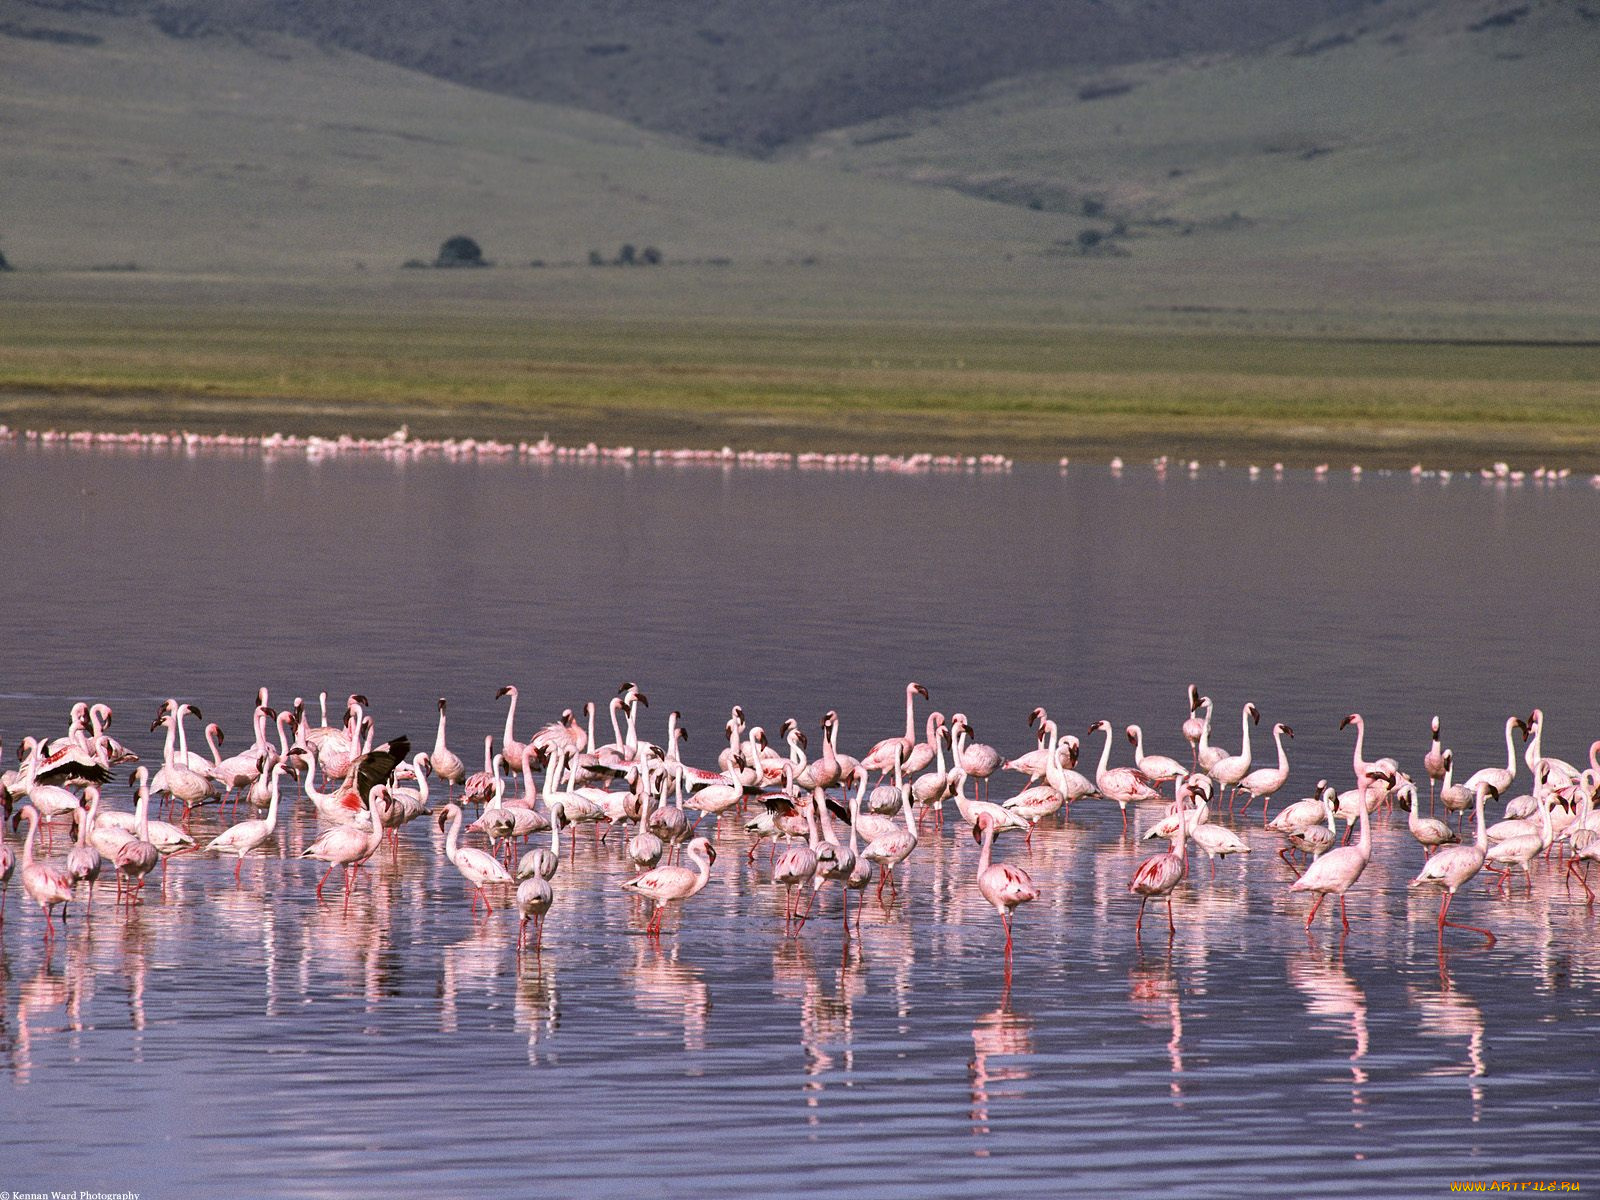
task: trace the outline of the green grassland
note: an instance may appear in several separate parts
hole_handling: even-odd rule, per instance
[[[1,311],[8,333],[0,345],[0,419],[15,426],[384,433],[406,421],[419,435],[469,434],[656,446],[1003,451],[1027,458],[1169,453],[1304,462],[1329,458],[1376,464],[1470,465],[1502,457],[1600,467],[1600,350],[1584,345],[1407,341],[1127,328],[713,318],[640,319],[536,317],[501,306],[360,307],[349,296],[329,308],[297,311],[285,306],[35,304]]]

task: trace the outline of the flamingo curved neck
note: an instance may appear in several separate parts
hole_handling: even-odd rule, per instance
[[[503,744],[511,744],[514,740],[513,729],[515,713],[518,699],[518,690],[512,686],[507,693],[510,699],[510,704],[508,708],[503,737]]]

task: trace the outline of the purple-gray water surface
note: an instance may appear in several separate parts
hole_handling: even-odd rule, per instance
[[[1398,811],[1377,814],[1372,862],[1350,895],[1348,939],[1330,903],[1314,926],[1258,816],[1219,813],[1253,852],[1193,868],[1176,894],[1176,936],[1154,907],[1138,944],[1128,879],[1157,843],[1136,840],[1162,810],[1139,805],[1125,837],[1115,805],[1088,798],[996,851],[1029,871],[1043,895],[1018,913],[1012,981],[1002,974],[1002,928],[973,885],[978,848],[957,820],[923,836],[893,906],[867,899],[859,937],[843,935],[835,886],[796,939],[784,937],[782,895],[735,819],[724,818],[712,882],[648,940],[617,836],[582,835],[560,868],[542,954],[517,957],[515,912],[476,921],[436,826],[422,820],[364,870],[346,912],[336,875],[323,905],[312,894],[321,866],[295,857],[319,831],[314,811],[291,786],[279,835],[242,867],[203,853],[175,856],[125,917],[106,879],[46,954],[42,919],[13,878],[0,943],[0,1189],[136,1191],[140,1196],[681,1196],[1258,1195],[1444,1194],[1453,1179],[1597,1182],[1597,917],[1553,855],[1503,899],[1475,881],[1451,915],[1496,931],[1495,946],[1458,931],[1437,944],[1438,893],[1407,891],[1423,857]],[[1584,765],[1600,719],[1593,678],[1598,495],[1583,485],[1514,488],[1396,477],[1249,479],[1237,470],[1158,479],[1150,470],[928,475],[99,452],[17,445],[0,448],[5,654],[0,713],[7,767],[23,735],[60,736],[73,700],[107,701],[122,740],[157,763],[162,741],[146,729],[166,696],[195,701],[242,749],[257,686],[276,703],[365,693],[379,734],[433,745],[436,697],[449,697],[450,743],[474,768],[506,715],[499,685],[519,686],[518,736],[589,699],[603,704],[626,678],[649,694],[643,734],[663,741],[669,709],[682,710],[690,762],[713,765],[732,703],[772,731],[792,715],[820,746],[819,717],[836,708],[846,751],[900,731],[908,679],[1008,755],[1032,748],[1027,714],[1037,704],[1082,738],[1090,776],[1103,746],[1090,721],[1114,723],[1113,763],[1132,760],[1120,728],[1140,722],[1153,750],[1187,759],[1179,729],[1191,680],[1217,701],[1215,741],[1237,750],[1244,702],[1260,706],[1253,751],[1269,762],[1272,722],[1292,725],[1290,777],[1273,810],[1325,777],[1352,787],[1350,711],[1366,714],[1369,757],[1392,755],[1419,780],[1434,713],[1464,773],[1504,762],[1504,720],[1545,709],[1545,751]],[[193,818],[197,835],[232,820],[207,807]],[[105,802],[132,807],[123,775]]]

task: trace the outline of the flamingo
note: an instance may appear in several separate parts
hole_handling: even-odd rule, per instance
[[[134,772],[130,783],[138,789],[135,814],[136,835],[121,843],[115,851],[114,862],[118,878],[118,899],[130,905],[142,902],[142,892],[147,875],[161,862],[161,850],[152,842],[148,812],[150,789],[147,770],[141,765]]]
[[[14,854],[4,842],[3,835],[3,830],[0,830],[0,928],[4,923],[5,903],[10,881],[15,869],[16,861]]]
[[[1176,760],[1164,755],[1145,755],[1142,727],[1136,724],[1126,726],[1125,733],[1130,743],[1134,746],[1136,767],[1151,780],[1158,789],[1164,783],[1181,779],[1189,774],[1189,770]]]
[[[1199,771],[1209,772],[1213,766],[1227,756],[1227,752],[1224,748],[1210,745],[1209,741],[1212,725],[1213,701],[1209,696],[1200,696],[1200,709],[1203,713],[1203,723],[1199,741],[1196,748],[1196,764]]]
[[[1061,737],[1055,722],[1047,719],[1043,724],[1049,735],[1049,752],[1045,766],[1045,781],[1062,796],[1063,802],[1069,805],[1077,800],[1096,793],[1096,785],[1086,777],[1061,761],[1062,749],[1070,745],[1070,757],[1074,763],[1077,757],[1077,738],[1069,736]]]
[[[1050,736],[1047,727],[1048,715],[1044,707],[1036,707],[1030,712],[1029,723],[1030,730],[1038,724],[1036,748],[1003,763],[1001,769],[1026,775],[1029,787],[1044,780],[1048,761]]]
[[[374,854],[382,842],[384,830],[378,807],[384,802],[387,788],[378,783],[367,792],[366,800],[369,822],[365,830],[353,824],[340,825],[324,833],[302,851],[299,857],[316,859],[330,864],[316,886],[315,892],[319,903],[323,900],[322,891],[328,877],[337,866],[345,869],[345,897],[344,908],[347,913],[355,875],[361,864]]]
[[[551,848],[538,847],[525,852],[519,860],[514,878],[520,882],[537,875],[547,880],[552,879],[560,866],[560,840],[562,828],[566,823],[562,803],[558,800],[550,808],[549,822],[552,839]]]
[[[1471,792],[1475,793],[1479,783],[1489,783],[1499,795],[1504,795],[1510,788],[1516,774],[1516,758],[1512,738],[1514,729],[1521,729],[1526,738],[1528,727],[1520,716],[1511,716],[1505,723],[1505,740],[1507,759],[1507,768],[1487,767],[1475,773],[1464,782],[1464,786]]]
[[[1445,768],[1439,792],[1439,801],[1446,811],[1457,813],[1458,829],[1464,813],[1472,806],[1474,792],[1463,784],[1453,783],[1453,752],[1447,748],[1443,753]]]
[[[465,765],[458,755],[448,749],[446,742],[446,698],[439,697],[437,703],[439,717],[434,747],[429,757],[433,772],[451,788],[462,783],[466,777]]]
[[[685,901],[700,892],[709,881],[711,866],[717,856],[715,849],[706,837],[696,837],[685,847],[685,855],[693,865],[693,869],[674,865],[659,866],[621,883],[622,888],[652,901],[654,908],[647,930],[653,939],[658,939],[665,910],[669,903]]]
[[[1160,795],[1151,779],[1138,769],[1129,767],[1109,768],[1109,758],[1111,749],[1112,727],[1110,721],[1102,719],[1089,727],[1088,733],[1103,732],[1106,738],[1095,779],[1097,789],[1102,796],[1119,804],[1122,813],[1123,833],[1127,832],[1127,804],[1131,801],[1159,799]]]
[[[1484,808],[1486,797],[1497,796],[1491,783],[1483,782],[1475,790],[1477,832],[1474,844],[1447,846],[1438,850],[1427,859],[1418,875],[1408,883],[1409,889],[1432,884],[1446,889],[1438,917],[1438,933],[1441,951],[1445,927],[1450,926],[1481,934],[1490,946],[1496,942],[1495,935],[1486,929],[1449,922],[1446,916],[1457,890],[1477,875],[1485,864],[1487,848]]]
[[[909,758],[916,744],[914,729],[914,698],[919,695],[925,699],[929,698],[929,691],[921,684],[914,681],[908,684],[905,691],[906,701],[905,732],[903,736],[882,739],[859,759],[861,767],[866,770],[879,772],[881,778],[887,776],[894,764],[893,751],[898,748],[902,769],[905,760]]]
[[[252,819],[234,824],[214,838],[205,848],[220,853],[232,853],[236,859],[236,885],[239,881],[243,858],[271,838],[276,828],[281,778],[287,770],[286,764],[281,760],[274,765],[269,781],[269,800],[266,818]]]
[[[1372,853],[1367,803],[1358,804],[1359,838],[1355,846],[1343,846],[1326,852],[1309,864],[1304,872],[1290,887],[1290,891],[1309,891],[1319,893],[1305,922],[1308,930],[1319,908],[1329,894],[1337,894],[1340,900],[1340,914],[1344,932],[1348,933],[1349,925],[1345,909],[1345,894],[1357,881],[1370,861]]]
[[[1431,740],[1430,748],[1424,757],[1424,768],[1430,780],[1430,812],[1434,801],[1437,787],[1446,775],[1446,752],[1441,743],[1441,725],[1439,715],[1434,715],[1430,722]]]
[[[513,883],[512,877],[494,856],[484,851],[471,847],[460,846],[458,842],[463,813],[459,805],[449,803],[437,814],[437,822],[441,830],[449,823],[445,846],[445,855],[466,881],[473,886],[472,911],[475,919],[478,900],[482,901],[486,918],[494,912],[484,889],[487,884]]]
[[[797,932],[805,919],[798,914],[795,892],[815,879],[818,863],[816,848],[819,838],[814,808],[811,797],[806,795],[799,802],[807,827],[807,844],[787,847],[775,863],[772,875],[773,882],[785,886],[785,937]]]
[[[975,732],[963,713],[955,713],[951,720],[954,763],[969,777],[982,783],[985,797],[988,791],[988,780],[1002,765],[1004,758],[995,747],[970,740]]]
[[[465,782],[462,804],[486,804],[492,796],[495,781],[498,777],[497,764],[500,758],[493,753],[493,735],[485,735],[484,744],[484,769],[469,776]]]
[[[1243,707],[1241,719],[1242,733],[1242,752],[1238,755],[1225,756],[1214,763],[1207,771],[1219,784],[1232,788],[1229,799],[1231,805],[1241,783],[1250,770],[1252,759],[1250,736],[1250,729],[1252,722],[1259,724],[1260,714],[1253,702],[1247,702]]]
[[[1358,789],[1365,791],[1369,780],[1392,777],[1398,772],[1398,764],[1392,759],[1387,757],[1369,761],[1363,758],[1365,723],[1361,713],[1351,713],[1341,720],[1340,730],[1352,724],[1357,728],[1357,736],[1352,758],[1353,771]],[[1386,797],[1388,784],[1378,789],[1379,801]]]
[[[544,919],[553,903],[554,894],[550,880],[536,873],[520,880],[515,895],[515,903],[520,915],[518,931],[518,951],[520,955],[525,947],[527,927],[531,919],[535,927],[535,953],[542,951],[542,938]]]
[[[1195,684],[1189,684],[1187,698],[1189,715],[1182,722],[1181,733],[1191,746],[1192,756],[1192,769],[1198,768],[1199,743],[1209,727],[1209,701],[1207,701],[1207,711],[1204,717],[1199,715],[1202,705],[1202,698]]]
[[[912,814],[909,785],[902,784],[900,788],[901,815],[905,825],[905,830],[895,828],[872,840],[860,853],[861,859],[877,863],[880,869],[880,881],[876,894],[881,904],[884,882],[890,883],[893,893],[898,891],[894,874],[895,868],[906,860],[916,848],[918,839]],[[961,794],[958,787],[958,806],[961,802]],[[958,768],[956,775],[961,776]]]
[[[1263,767],[1250,772],[1239,782],[1236,791],[1244,791],[1249,795],[1241,808],[1247,810],[1251,803],[1258,798],[1262,801],[1263,825],[1267,821],[1268,800],[1284,786],[1288,778],[1289,766],[1283,740],[1284,736],[1293,739],[1295,733],[1285,722],[1274,723],[1273,733],[1278,759],[1276,767]]]
[[[510,696],[510,704],[507,711],[505,727],[502,739],[502,755],[509,770],[520,771],[528,748],[526,743],[517,742],[514,738],[513,728],[519,693],[517,687],[508,684],[501,687],[496,694],[496,699]]]
[[[857,850],[853,835],[851,844],[847,846],[839,842],[834,830],[825,798],[819,794],[813,794],[820,835],[816,846],[817,866],[812,878],[814,902],[817,893],[828,881],[837,881],[844,885],[844,920],[848,932],[848,890],[857,865]]]
[[[1187,873],[1186,839],[1186,822],[1180,819],[1176,831],[1176,849],[1149,857],[1141,863],[1129,884],[1129,893],[1140,895],[1141,903],[1136,922],[1136,942],[1142,937],[1142,917],[1149,898],[1165,898],[1169,922],[1169,939],[1175,932],[1172,908],[1172,893]],[[1179,818],[1188,798],[1187,789],[1178,789]],[[1109,746],[1110,727],[1108,722],[1102,722],[1106,727]]]
[[[1236,834],[1223,826],[1207,822],[1195,825],[1189,832],[1198,847],[1207,855],[1211,876],[1215,878],[1215,860],[1236,853],[1250,853],[1251,847]]]
[[[998,831],[996,824],[987,813],[979,815],[973,826],[973,837],[982,844],[976,875],[976,884],[981,895],[1001,915],[1006,934],[1004,953],[1008,975],[1013,952],[1012,920],[1015,908],[1039,898],[1039,890],[1025,870],[1010,863],[991,863],[993,844]]]
[[[1524,873],[1528,895],[1531,895],[1531,862],[1550,846],[1553,836],[1553,831],[1550,810],[1553,800],[1547,796],[1540,800],[1541,826],[1538,832],[1515,834],[1491,845],[1487,848],[1485,865],[1499,874],[1499,891],[1504,895],[1512,869],[1519,869]]]
[[[46,917],[45,940],[47,947],[53,940],[52,909],[58,905],[62,906],[62,922],[66,922],[66,906],[72,899],[72,883],[67,874],[53,864],[35,861],[34,850],[39,811],[29,802],[22,807],[20,815],[28,824],[21,862],[21,878],[25,893],[38,904]]]
[[[94,885],[103,870],[103,856],[89,839],[98,811],[101,796],[98,787],[92,785],[85,790],[86,808],[78,813],[77,843],[68,853],[66,861],[67,874],[74,885],[81,880],[88,884],[87,912],[92,912]]]
[[[1430,857],[1439,847],[1459,842],[1459,836],[1445,821],[1421,816],[1418,811],[1419,803],[1416,787],[1411,782],[1405,782],[1395,789],[1396,800],[1408,813],[1408,830]]]

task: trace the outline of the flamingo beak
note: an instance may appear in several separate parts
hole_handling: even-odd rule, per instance
[[[928,689],[919,683],[913,685],[914,691],[925,699],[930,699]]]
[[[496,699],[502,698],[511,693],[511,685],[507,685],[500,687],[496,694]]]
[[[1352,723],[1355,714],[1351,714],[1341,720],[1339,727],[1342,730]]]
[[[1286,736],[1292,739],[1295,737],[1294,732],[1291,727],[1284,725],[1283,727],[1283,731]]]
[[[707,856],[709,862],[714,863],[717,858],[717,852],[715,846],[707,844]]]

